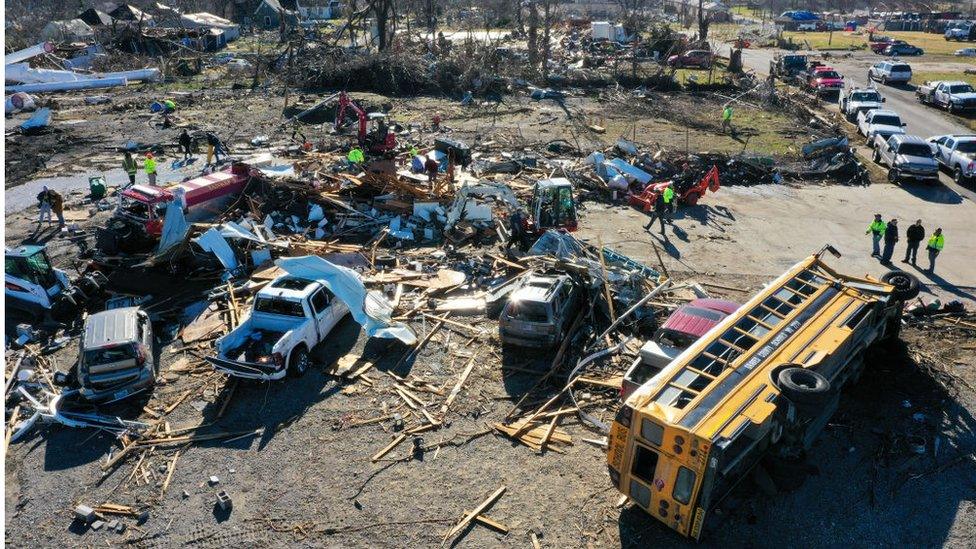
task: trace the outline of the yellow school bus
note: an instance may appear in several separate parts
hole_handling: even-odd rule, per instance
[[[837,273],[823,262],[824,252],[840,255],[831,245],[795,265],[693,344],[632,394],[620,408],[611,427],[608,451],[608,471],[617,488],[638,506],[684,536],[699,539],[708,513],[763,457],[787,459],[808,449],[836,408],[841,387],[860,376],[865,348],[884,338],[897,336],[903,303],[918,294],[918,281],[903,271],[892,271],[880,279],[853,277]]]

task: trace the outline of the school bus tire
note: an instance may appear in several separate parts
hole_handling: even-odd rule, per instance
[[[776,383],[782,395],[799,407],[807,408],[805,405],[819,405],[826,401],[830,392],[830,382],[822,375],[812,370],[798,366],[792,366],[781,369],[776,377]]]
[[[892,294],[895,299],[901,301],[906,301],[915,297],[920,293],[920,283],[917,277],[904,271],[898,270],[887,271],[881,278],[881,281],[896,287]]]

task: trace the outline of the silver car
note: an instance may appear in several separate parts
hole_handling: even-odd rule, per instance
[[[118,401],[140,392],[154,385],[159,369],[153,353],[153,337],[151,323],[147,314],[138,307],[128,307],[108,310],[90,316],[85,320],[84,332],[80,345],[80,352],[76,373],[80,395],[88,401],[104,403]]]
[[[869,70],[868,79],[881,82],[882,84],[899,83],[908,83],[912,77],[912,69],[908,64],[894,61],[885,61],[874,64]]]
[[[581,288],[570,276],[563,274],[529,276],[521,287],[513,292],[499,318],[500,337],[503,344],[523,347],[550,348],[562,342],[580,306],[581,300]]]

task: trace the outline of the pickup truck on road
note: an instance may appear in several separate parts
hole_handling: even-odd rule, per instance
[[[296,377],[302,375],[311,364],[310,352],[318,344],[326,339],[334,326],[349,312],[349,307],[320,282],[288,275],[277,278],[255,295],[252,314],[235,329],[216,341],[217,355],[206,358],[217,370],[236,377],[264,380],[278,380],[287,374]]]
[[[943,135],[931,137],[927,140],[933,147],[937,161],[951,173],[955,182],[959,184],[976,182],[976,135]]]
[[[939,169],[931,147],[928,142],[917,136],[900,134],[885,138],[880,134],[875,136],[873,143],[873,160],[877,163],[889,167],[888,178],[890,182],[898,182],[904,180],[912,180],[931,183],[938,182]]]
[[[794,54],[786,54],[784,55],[777,55],[770,63],[769,73],[774,76],[780,78],[791,78],[800,72],[807,70],[808,64],[808,59],[806,55]]]
[[[920,103],[932,105],[946,109],[952,114],[968,111],[976,111],[976,92],[970,84],[962,81],[930,81],[916,87],[916,98]]]
[[[804,88],[820,96],[827,96],[835,93],[839,95],[842,91],[844,87],[844,83],[843,76],[831,67],[822,65],[812,67],[807,71],[802,71],[797,73],[797,77]]]
[[[844,114],[848,121],[854,121],[859,113],[862,112],[881,108],[885,100],[877,90],[873,88],[852,88],[845,93],[841,95],[839,102],[839,108],[842,114]]]
[[[905,133],[904,124],[896,112],[889,110],[877,109],[873,110],[861,111],[857,116],[857,126],[858,132],[866,137],[869,145],[873,142],[876,135],[879,135],[886,139],[892,135]]]

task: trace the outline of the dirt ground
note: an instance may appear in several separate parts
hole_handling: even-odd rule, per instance
[[[155,408],[203,382],[206,386],[165,416],[173,428],[213,423],[208,428],[231,432],[261,429],[257,436],[156,449],[140,464],[130,458],[103,475],[100,465],[118,447],[112,436],[79,429],[43,428],[11,446],[5,461],[6,543],[16,547],[109,545],[224,547],[309,546],[374,547],[437,546],[457,519],[503,485],[508,490],[485,514],[510,528],[506,535],[475,524],[448,543],[465,547],[531,546],[530,532],[536,532],[543,547],[675,547],[691,545],[639,510],[615,505],[620,495],[608,482],[603,449],[584,440],[600,438],[570,415],[560,423],[574,443],[542,455],[488,431],[487,425],[501,420],[548,366],[552,354],[507,351],[498,344],[496,323],[479,316],[458,318],[470,328],[444,327],[414,360],[400,361],[408,350],[398,343],[367,341],[356,323],[347,317],[326,344],[315,350],[315,367],[301,378],[272,383],[238,383],[236,389],[204,370],[192,373],[167,372],[194,352],[166,335],[159,349],[165,377],[147,406]],[[959,330],[906,327],[901,342],[872,352],[868,371],[848,395],[808,458],[810,476],[798,491],[766,495],[747,479],[712,516],[703,540],[705,546],[973,546],[976,529],[975,393],[973,338]],[[905,220],[919,216],[945,227],[948,242],[935,276],[923,277],[928,293],[972,302],[974,245],[964,223],[974,215],[972,202],[879,183],[866,187],[801,184],[724,188],[679,213],[663,239],[642,231],[646,216],[624,205],[586,201],[579,235],[657,267],[654,241],[673,277],[727,286],[714,295],[743,301],[788,266],[829,242],[841,249],[838,270],[879,275],[886,270],[868,257],[870,243],[862,233],[875,209]],[[514,98],[497,107],[467,109],[441,98],[393,99],[395,121],[425,126],[433,110],[442,112],[453,136],[494,151],[538,150],[554,139],[564,139],[588,153],[626,135],[651,148],[757,152],[785,158],[814,135],[800,120],[743,107],[743,140],[720,135],[715,114],[722,99],[713,95],[657,97],[642,105],[606,94],[567,100],[569,110],[585,115],[572,124],[558,104]],[[121,181],[115,148],[126,141],[174,143],[179,130],[152,128],[146,113],[152,90],[136,89],[113,94],[110,105],[89,106],[66,100],[56,119],[84,120],[69,127],[72,138],[42,169],[9,168],[7,197],[34,193],[39,180],[64,181],[65,191],[88,185],[78,174],[108,169],[111,183]],[[280,95],[211,89],[179,97],[181,123],[217,131],[235,153],[261,152],[247,143],[256,135],[282,136]],[[369,459],[396,436],[392,419],[355,427],[356,422],[407,411],[393,390],[395,375],[421,379],[439,393],[419,393],[431,402],[441,402],[470,360],[476,365],[441,430],[420,434],[425,452],[414,452],[410,439],[374,463]],[[70,522],[74,505],[106,502],[146,507],[151,515],[143,524],[130,519],[125,534],[78,528]],[[35,206],[6,213],[6,244],[47,240],[58,265],[71,266],[80,244],[49,231],[34,235]],[[376,365],[365,382],[344,383],[325,369],[349,354],[373,358]],[[596,387],[579,393],[583,406],[607,422],[615,411],[615,390]],[[77,338],[48,358],[65,371],[76,358]],[[597,365],[606,374],[620,374],[632,360],[626,355]],[[228,514],[215,507],[214,494],[221,489],[230,493],[235,508]],[[912,453],[904,442],[908,434],[923,436],[927,445],[925,455]],[[321,126],[303,128],[310,141],[332,141]],[[176,450],[180,452],[168,490],[161,495],[161,485]],[[553,382],[531,400],[542,402],[562,385]],[[150,419],[134,402],[117,411]],[[79,224],[89,229],[110,214],[101,212]],[[85,211],[81,194],[68,195],[73,210]],[[182,167],[163,174],[176,179],[194,169]],[[952,378],[929,366],[936,363],[950,365]],[[603,135],[584,128],[591,123],[607,128]],[[13,159],[27,158],[32,147],[26,146]],[[306,107],[318,100],[310,95],[299,102]],[[356,96],[377,104],[384,97]]]

